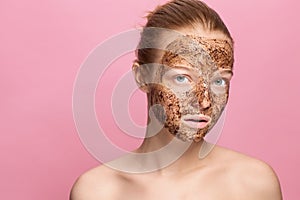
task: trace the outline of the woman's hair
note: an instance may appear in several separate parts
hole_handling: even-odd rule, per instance
[[[199,28],[199,24],[205,29],[211,31],[219,31],[225,34],[231,41],[233,44],[233,40],[226,26],[216,11],[207,6],[204,2],[197,0],[171,0],[165,4],[157,7],[154,11],[150,12],[147,16],[147,22],[145,28],[153,27],[177,30],[184,28]],[[137,58],[136,62],[141,65],[142,64],[153,63],[157,62],[157,59],[162,51],[157,49],[150,48],[138,48],[145,45],[146,44],[152,46],[149,43],[159,40],[159,38],[148,38],[152,35],[146,34],[144,30],[141,34],[141,38],[137,51]]]

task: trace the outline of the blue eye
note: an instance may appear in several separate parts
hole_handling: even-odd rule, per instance
[[[176,75],[176,81],[180,83],[184,83],[189,82],[189,80],[186,76],[182,75],[178,75],[177,77]]]
[[[226,85],[226,81],[222,78],[218,78],[220,79],[216,79],[214,82],[214,84],[218,86],[222,86],[222,87]]]

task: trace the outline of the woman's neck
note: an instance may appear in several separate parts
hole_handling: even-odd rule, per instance
[[[191,170],[196,167],[199,162],[199,152],[204,141],[202,140],[198,142],[184,142],[180,140],[168,132],[164,127],[160,132],[151,137],[146,137],[143,142],[141,146],[134,153],[142,153],[146,154],[149,153],[149,157],[145,156],[143,160],[143,165],[152,165],[155,163],[157,169],[155,173],[159,173],[165,175],[170,175],[174,173],[182,172]],[[165,163],[167,159],[170,163]],[[154,152],[157,154],[152,154]]]

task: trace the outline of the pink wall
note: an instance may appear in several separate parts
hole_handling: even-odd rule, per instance
[[[160,1],[136,0],[119,1],[103,0],[77,1],[61,0],[41,1],[33,0],[25,1],[7,0],[0,3],[0,61],[1,71],[0,76],[1,98],[0,155],[2,159],[0,174],[0,188],[1,199],[67,199],[71,187],[77,176],[87,170],[99,164],[85,149],[81,143],[76,131],[72,116],[72,94],[74,80],[81,64],[91,50],[98,44],[110,36],[135,27],[144,22],[141,18],[146,10],[150,10]],[[206,2],[218,11],[224,19],[231,31],[236,43],[236,54],[235,75],[233,81],[225,126],[219,144],[261,159],[273,166],[280,179],[285,199],[295,200],[299,198],[300,158],[299,132],[300,94],[299,70],[300,64],[299,58],[300,32],[299,17],[300,3],[295,0],[280,1],[278,0],[228,1],[207,0]],[[97,99],[104,98],[97,92]],[[133,147],[136,143],[127,141]],[[143,101],[138,107],[145,106]],[[114,74],[118,74],[117,67]],[[119,140],[118,144],[124,142]]]

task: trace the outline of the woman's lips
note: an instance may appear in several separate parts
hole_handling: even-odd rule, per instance
[[[210,122],[211,120],[212,119],[208,116],[200,114],[198,115],[193,115],[187,114],[189,115],[183,115],[181,119],[183,123],[192,128],[201,129],[205,128]]]

